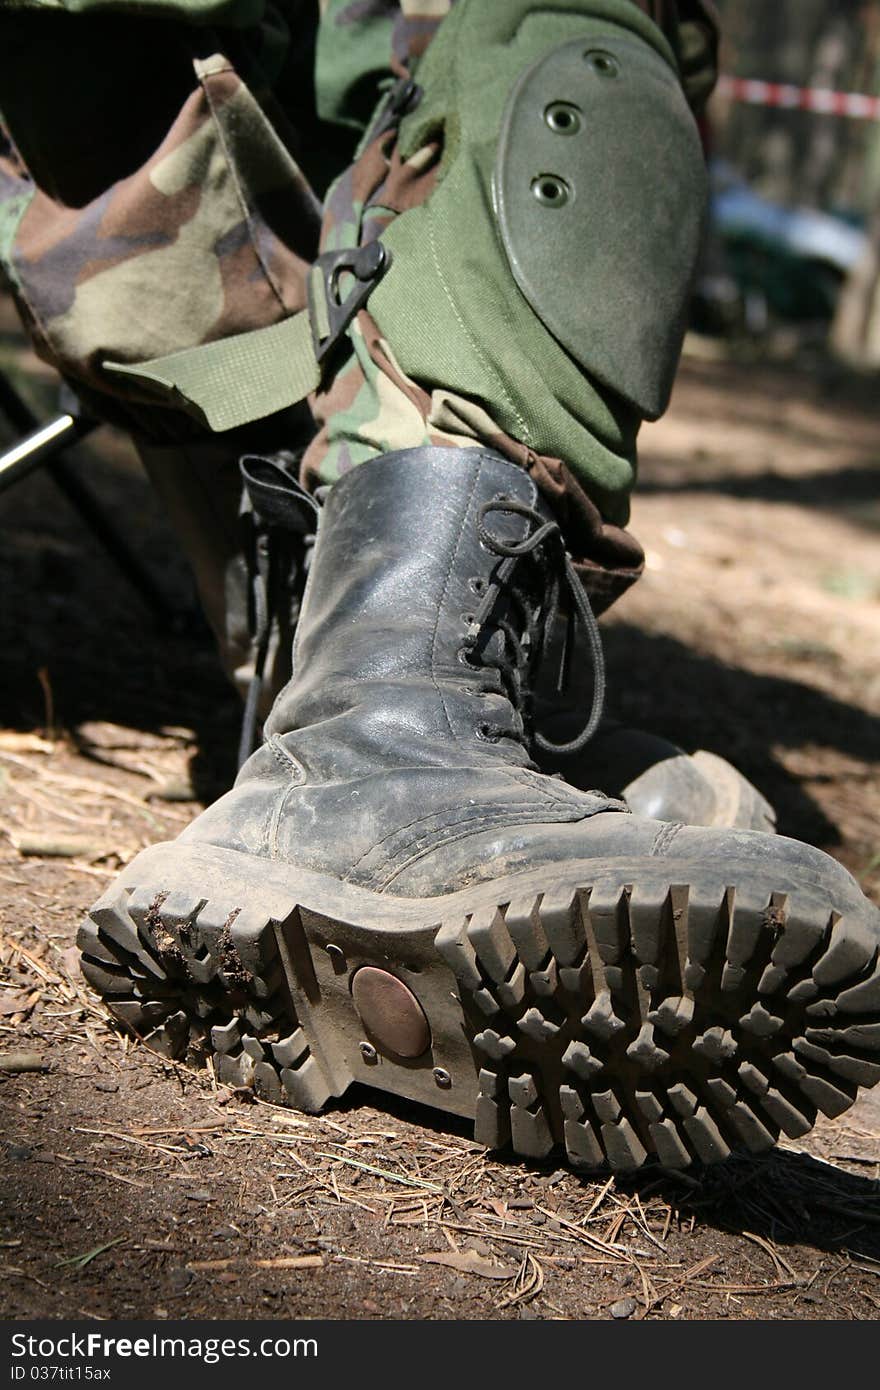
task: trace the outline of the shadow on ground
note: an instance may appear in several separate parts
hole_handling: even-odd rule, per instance
[[[719,494],[738,499],[751,499],[781,504],[813,507],[828,512],[845,513],[851,520],[860,521],[860,509],[866,508],[864,519],[866,525],[877,525],[873,508],[880,500],[880,464],[872,463],[856,463],[823,471],[809,471],[799,474],[779,473],[771,471],[735,475],[715,474],[700,478],[686,477],[664,478],[660,469],[646,470],[639,483],[639,496],[663,494]]]
[[[776,1150],[758,1159],[735,1155],[721,1165],[683,1174],[645,1170],[633,1179],[617,1179],[621,1190],[637,1192],[643,1200],[656,1193],[669,1201],[681,1219],[694,1215],[701,1222],[719,1229],[762,1236],[776,1244],[796,1244],[831,1252],[846,1252],[880,1261],[880,1185],[878,1181],[847,1172],[804,1153]]]
[[[616,1174],[615,1187],[623,1195],[635,1194],[644,1202],[657,1195],[670,1204],[680,1224],[694,1217],[702,1224],[720,1230],[762,1237],[776,1244],[803,1246],[832,1253],[843,1252],[880,1262],[880,1181],[847,1171],[802,1152],[778,1148],[763,1156],[735,1154],[721,1164],[674,1172],[651,1163],[631,1176]],[[368,1104],[389,1116],[414,1124],[440,1138],[447,1135],[470,1140],[473,1122],[354,1085],[329,1113],[348,1113]],[[524,1170],[547,1177],[569,1171],[560,1151],[539,1162],[501,1152],[493,1154],[493,1161],[508,1166],[513,1176]],[[600,1170],[590,1172],[579,1179],[590,1192],[609,1175]]]
[[[27,731],[52,725],[72,730],[86,721],[99,720],[149,732],[180,725],[195,731],[197,751],[190,773],[199,800],[211,800],[228,786],[233,775],[240,714],[238,700],[222,673],[210,634],[199,613],[192,578],[156,499],[132,452],[110,431],[104,430],[67,456],[99,500],[112,525],[153,577],[181,621],[172,625],[156,621],[138,594],[121,575],[44,470],[33,473],[0,494],[0,583],[4,596],[0,627],[3,673],[0,683],[0,725]]]
[[[691,753],[703,747],[729,760],[757,786],[777,810],[779,832],[827,848],[840,844],[840,833],[805,787],[782,764],[773,749],[824,748],[867,763],[880,761],[880,720],[865,711],[796,679],[754,672],[697,651],[667,634],[649,633],[628,623],[611,621],[603,628],[608,680],[607,709],[624,724],[668,739]],[[601,785],[601,773],[594,770],[589,744],[585,752],[569,762],[557,758],[553,765],[582,789]],[[551,728],[554,740],[573,736],[583,721],[583,710],[589,707],[588,696],[580,692],[575,698],[576,708]]]

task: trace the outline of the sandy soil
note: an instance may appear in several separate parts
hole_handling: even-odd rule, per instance
[[[461,1127],[360,1093],[317,1120],[274,1110],[155,1057],[117,1034],[79,976],[72,945],[78,918],[120,865],[147,844],[174,835],[229,779],[238,711],[196,618],[188,635],[157,629],[42,474],[0,496],[3,673],[0,700],[0,1054],[34,1052],[44,1071],[0,1074],[0,1307],[5,1316],[137,1317],[678,1318],[876,1318],[880,1305],[880,1101],[868,1093],[847,1116],[761,1162],[739,1159],[703,1174],[586,1181],[560,1167],[487,1158]],[[725,363],[699,354],[686,360],[670,416],[646,432],[633,527],[650,554],[646,578],[605,623],[615,713],[639,725],[732,758],[779,808],[780,828],[837,854],[880,902],[880,546],[880,441],[872,385],[787,368]],[[147,487],[123,442],[105,430],[89,446],[90,475],[118,523],[182,612],[195,612],[191,586]],[[0,332],[0,364],[12,362],[45,413],[51,408],[47,379],[9,332]]]

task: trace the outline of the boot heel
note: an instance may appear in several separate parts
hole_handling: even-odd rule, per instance
[[[342,1068],[328,1068],[325,1059],[317,1056],[301,1026],[293,1003],[273,912],[252,903],[246,906],[152,886],[115,885],[95,906],[77,934],[84,977],[103,994],[109,1011],[152,1050],[170,1059],[198,1064],[211,1056],[217,1080],[234,1088],[248,1088],[270,1101],[314,1113],[346,1089],[352,1077]]]

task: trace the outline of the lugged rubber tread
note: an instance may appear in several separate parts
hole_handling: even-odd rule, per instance
[[[838,920],[833,927],[826,950],[812,970],[813,980],[822,987],[836,986],[847,977],[863,969],[877,955],[877,942],[875,936],[863,930],[860,925],[856,928]]]
[[[510,1112],[511,1138],[515,1151],[527,1157],[541,1160],[550,1153],[554,1144],[553,1136],[543,1110],[540,1106],[534,1112],[512,1104]]]
[[[851,920],[820,896],[763,886],[665,880],[660,860],[636,873],[549,885],[545,892],[519,889],[432,923],[428,903],[419,938],[458,991],[444,984],[427,1016],[433,1039],[467,1036],[474,1058],[472,1095],[460,1112],[473,1116],[477,1142],[540,1160],[562,1143],[573,1166],[631,1171],[653,1158],[668,1169],[722,1161],[737,1148],[762,1153],[780,1137],[804,1135],[820,1113],[838,1117],[856,1100],[858,1087],[880,1082],[880,976],[877,916]],[[169,1057],[197,1061],[211,1053],[218,1080],[250,1089],[271,1102],[316,1112],[351,1083],[355,1065],[325,1028],[311,961],[337,929],[331,919],[293,895],[271,908],[259,893],[209,897],[203,885],[170,887],[167,875],[156,882],[114,887],[105,895],[79,933],[84,972],[121,1023]],[[393,932],[346,923],[360,962],[395,970]],[[285,931],[295,931],[307,963],[284,947]]]
[[[525,899],[512,902],[506,912],[506,926],[521,961],[527,971],[538,971],[550,957],[550,947],[542,923],[537,901],[531,896]],[[570,905],[567,901],[561,909],[567,922]],[[548,910],[546,900],[543,907]]]
[[[580,958],[584,947],[583,928],[584,908],[581,901],[582,890],[568,888],[552,890],[541,895],[535,906],[540,925],[555,960],[564,966],[573,966]]]
[[[643,980],[650,979],[651,984],[657,983],[666,935],[666,916],[672,912],[668,891],[660,885],[649,892],[636,884],[629,896],[629,915],[633,951],[642,963],[640,973]]]
[[[728,1157],[731,1151],[714,1120],[705,1108],[701,1107],[691,1116],[684,1118],[683,1123],[686,1132],[691,1139],[698,1155],[703,1162],[707,1164],[721,1161]]]
[[[856,1099],[857,1089],[839,1080],[833,1082],[824,1077],[809,1072],[803,1064],[791,1053],[777,1055],[772,1059],[775,1066],[780,1073],[799,1088],[815,1108],[831,1118],[836,1118],[850,1108]]]
[[[504,919],[499,909],[489,908],[473,914],[468,925],[468,936],[482,967],[492,981],[500,983],[505,981],[509,970],[516,957],[516,952],[505,925]]]
[[[704,981],[719,938],[726,942],[729,929],[731,906],[726,894],[719,894],[701,886],[699,891],[692,887],[688,894],[686,913],[687,935],[687,954],[683,977],[684,987],[691,993],[700,988]]]
[[[648,1155],[648,1150],[643,1146],[630,1122],[625,1116],[616,1121],[604,1123],[601,1128],[602,1139],[606,1155],[610,1166],[619,1171],[632,1171],[642,1166]]]
[[[649,1130],[658,1158],[663,1166],[674,1169],[683,1169],[690,1166],[692,1161],[691,1156],[677,1127],[673,1120],[669,1118],[650,1124]]]
[[[842,1012],[846,1013],[875,1012],[880,1011],[880,971],[875,957],[875,970],[871,977],[850,988],[844,990],[837,996],[836,1007]]]
[[[809,1041],[804,1037],[795,1038],[793,1045],[795,1050],[803,1060],[824,1065],[839,1076],[860,1086],[870,1087],[880,1082],[880,1065],[850,1054],[849,1052],[832,1052]]]
[[[759,1103],[762,1107],[780,1129],[790,1138],[799,1138],[809,1132],[815,1121],[816,1113],[815,1108],[804,1102],[802,1111],[790,1103],[777,1089],[770,1087]],[[803,1110],[808,1111],[810,1116],[804,1114]]]

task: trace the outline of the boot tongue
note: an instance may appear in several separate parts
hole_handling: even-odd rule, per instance
[[[476,649],[484,664],[498,667],[499,663],[505,658],[507,650],[507,642],[503,633],[498,627],[489,631],[484,627],[483,631],[485,636],[479,640]]]
[[[277,460],[252,455],[243,457],[240,463],[242,479],[253,509],[266,525],[305,536],[315,530],[320,509],[315,500]]]

